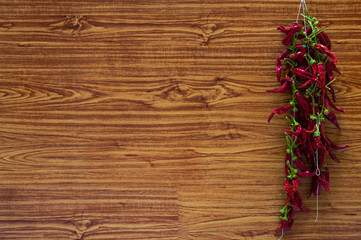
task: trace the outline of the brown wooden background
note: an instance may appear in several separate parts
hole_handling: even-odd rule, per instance
[[[296,18],[299,1],[215,0],[94,1],[88,0],[0,0],[0,7],[0,212],[0,239],[275,239],[273,232],[279,223],[279,209],[284,202],[278,193],[283,193],[284,173],[283,166],[285,147],[283,129],[288,126],[284,117],[276,116],[269,125],[266,120],[273,109],[288,102],[287,94],[264,93],[266,89],[278,88],[275,76],[275,59],[284,48],[281,43],[282,34],[276,29],[278,25],[290,25]],[[323,192],[319,201],[319,221],[314,225],[316,211],[296,214],[293,232],[287,232],[284,239],[361,239],[361,162],[360,106],[361,20],[361,0],[309,0],[308,9],[328,30],[342,75],[336,85],[339,106],[348,110],[346,115],[338,114],[342,132],[328,124],[328,134],[337,144],[349,144],[352,148],[336,152],[343,163],[337,164],[328,159],[331,173],[331,196]],[[307,208],[315,211],[317,203],[314,197],[304,201]],[[302,196],[308,195],[310,180],[301,182]]]

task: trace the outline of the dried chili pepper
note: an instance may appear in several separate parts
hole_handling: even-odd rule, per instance
[[[305,118],[308,120],[309,119],[308,114],[309,116],[309,106],[307,101],[301,96],[300,92],[296,92],[295,95],[296,99],[300,105],[301,107],[304,111]]]
[[[288,110],[292,108],[292,106],[290,103],[289,105],[275,109],[271,114],[268,119],[268,122],[270,122],[274,115],[277,114],[283,114],[287,112]]]
[[[324,116],[339,129],[341,129],[339,124],[338,123],[336,116],[332,111],[328,111],[327,115]]]
[[[321,53],[325,54],[332,59],[332,60],[336,65],[337,63],[337,59],[335,55],[325,46],[321,44],[316,43],[315,45],[315,49],[319,50]]]
[[[293,68],[293,70],[297,77],[301,77],[309,79],[313,77],[313,75],[309,72],[303,69],[299,68]]]
[[[290,86],[290,82],[284,82],[284,83],[280,89],[274,90],[267,90],[267,92],[275,92],[282,93],[286,91]]]
[[[286,37],[282,40],[282,43],[287,46],[288,45],[291,43],[293,35],[297,33],[302,30],[302,26],[297,23],[294,23],[291,27],[286,29],[282,26],[281,25],[278,29],[286,33]]]
[[[278,81],[280,81],[282,68],[282,64],[281,60],[282,60],[288,56],[291,52],[292,51],[288,49],[286,50],[277,58],[276,65],[276,69],[277,77]]]
[[[325,33],[327,32],[322,31],[324,32],[319,33],[317,36],[318,40],[320,41],[322,45],[326,46],[330,51],[331,49],[331,42],[327,34]]]

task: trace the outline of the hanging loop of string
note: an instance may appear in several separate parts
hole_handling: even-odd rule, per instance
[[[301,6],[303,10],[303,14],[305,13],[305,9],[308,11],[307,7],[306,2],[305,0],[301,0],[300,3],[298,11],[298,16],[297,14],[296,22],[298,23],[299,16],[301,11]]]
[[[316,169],[316,173],[315,171],[316,176],[320,176],[321,173],[319,168],[318,155],[318,150],[316,150],[315,153],[314,162],[315,160]]]

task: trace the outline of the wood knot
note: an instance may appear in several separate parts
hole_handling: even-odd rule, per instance
[[[204,34],[209,35],[214,32],[217,28],[217,25],[215,24],[205,24],[201,26],[201,28]]]
[[[224,96],[227,90],[223,86],[219,85],[207,86],[194,86],[183,84],[176,84],[162,91],[161,96],[164,99],[175,102],[188,102],[200,104],[204,104],[208,107],[208,104],[216,102]]]
[[[186,99],[187,97],[187,96],[191,95],[193,91],[191,87],[184,84],[176,84],[176,85],[171,87],[164,92],[164,98],[174,101]]]
[[[71,32],[72,34],[79,33],[82,31],[87,30],[91,28],[93,28],[93,26],[89,24],[87,19],[86,17],[81,15],[82,16],[67,16],[60,22],[50,25],[52,30],[56,30],[67,31]]]
[[[86,18],[85,16],[66,16],[66,20],[64,22],[64,28],[70,29],[74,31],[80,31],[84,28],[84,24],[87,23]]]
[[[83,232],[89,228],[92,224],[93,223],[89,220],[80,220],[75,222],[75,226],[79,231]]]
[[[223,76],[217,76],[214,78],[214,82],[217,83],[221,82],[226,80],[227,79]]]
[[[202,32],[203,41],[202,41],[201,45],[203,46],[207,46],[209,44],[211,37],[212,33],[217,29],[217,25],[215,24],[205,24],[201,26]]]

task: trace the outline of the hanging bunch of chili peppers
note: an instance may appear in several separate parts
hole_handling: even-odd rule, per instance
[[[332,123],[340,129],[334,110],[344,112],[346,111],[334,105],[336,98],[333,85],[336,79],[334,73],[341,74],[336,66],[337,58],[331,51],[331,43],[326,33],[319,26],[317,19],[310,16],[304,0],[302,0],[300,6],[302,5],[304,22],[302,27],[297,21],[288,28],[279,25],[278,29],[286,35],[282,42],[287,48],[277,59],[276,66],[277,80],[283,86],[277,90],[267,90],[271,92],[282,93],[288,90],[292,93],[289,105],[275,109],[271,114],[268,120],[269,123],[275,114],[291,113],[287,118],[290,123],[290,129],[285,130],[288,147],[286,152],[285,165],[286,182],[284,186],[287,193],[284,197],[285,201],[284,205],[280,210],[281,223],[274,233],[276,234],[281,230],[290,230],[293,224],[293,218],[297,210],[308,211],[303,205],[303,201],[298,191],[299,185],[299,178],[312,177],[311,191],[308,197],[313,193],[317,198],[317,204],[322,187],[329,193],[329,170],[325,161],[325,155],[328,154],[334,161],[339,162],[333,150],[347,148],[347,145],[337,146],[325,135],[325,119]],[[284,75],[282,77],[282,60],[285,66]]]

